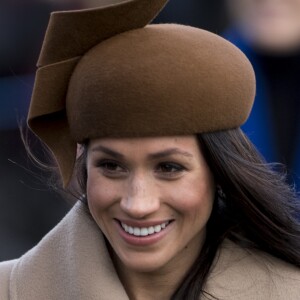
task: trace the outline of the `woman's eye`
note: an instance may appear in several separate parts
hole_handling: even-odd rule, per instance
[[[161,173],[164,173],[174,175],[180,172],[184,171],[184,167],[176,163],[171,163],[168,162],[164,163],[160,163],[157,168],[157,171]]]
[[[119,163],[112,161],[102,161],[97,164],[99,168],[103,171],[104,174],[112,175],[123,174],[126,172],[125,168],[122,167]]]

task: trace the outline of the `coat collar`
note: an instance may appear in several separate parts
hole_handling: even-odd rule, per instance
[[[51,300],[55,299],[76,300],[86,299],[91,300],[129,300],[124,288],[119,279],[109,255],[102,233],[90,215],[86,206],[79,201],[68,214],[37,246],[27,253],[16,262],[11,273],[9,291],[11,300]],[[282,299],[293,300],[298,299],[300,292],[300,272],[297,268],[260,252],[247,250],[225,239],[216,257],[204,290],[221,299],[249,300],[258,299],[270,299],[277,300]]]
[[[82,203],[78,202],[60,224],[55,228],[34,248],[22,257],[13,269],[11,278],[10,289],[12,300],[55,299],[87,299],[91,300],[95,299],[108,300],[114,299],[123,300],[128,300],[128,297],[116,273],[106,247],[104,239],[102,234],[90,216],[86,208]]]

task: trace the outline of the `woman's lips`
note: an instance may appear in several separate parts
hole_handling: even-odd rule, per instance
[[[150,225],[144,224],[138,225],[135,223],[117,220],[118,230],[121,236],[128,244],[140,246],[145,246],[153,244],[157,242],[163,238],[170,230],[172,226],[173,221],[165,221],[158,223]]]
[[[121,223],[122,228],[128,233],[135,236],[146,236],[154,234],[159,232],[164,229],[168,226],[170,222],[168,221],[153,226],[145,227],[140,227],[127,225],[126,223],[122,222]]]

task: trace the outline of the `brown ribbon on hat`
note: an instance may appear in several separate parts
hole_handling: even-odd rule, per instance
[[[229,42],[214,34],[203,30],[187,26],[170,24],[147,25],[167,2],[167,0],[132,0],[100,8],[80,11],[60,12],[52,14],[38,64],[38,70],[28,118],[29,127],[49,146],[57,160],[65,187],[71,178],[76,157],[76,144],[92,138],[103,137],[129,137],[195,134],[203,132],[222,130],[238,127],[246,121],[251,109],[255,93],[255,79],[253,69],[244,54]]]

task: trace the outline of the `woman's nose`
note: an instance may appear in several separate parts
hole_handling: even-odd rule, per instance
[[[143,218],[153,213],[159,209],[160,204],[159,195],[157,195],[156,190],[153,183],[151,178],[145,178],[148,176],[135,176],[128,182],[127,191],[122,198],[120,204],[122,210],[128,215],[133,218],[139,218],[137,219]]]

